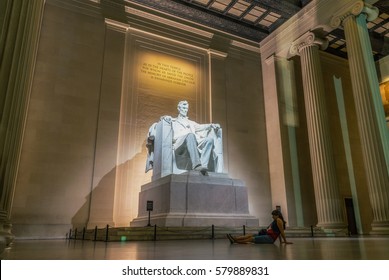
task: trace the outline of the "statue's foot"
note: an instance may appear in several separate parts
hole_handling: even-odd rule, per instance
[[[207,173],[208,169],[207,168],[200,165],[196,166],[194,169],[195,171],[199,171],[203,176],[208,176],[208,171]]]
[[[199,171],[201,172],[200,173],[204,176],[208,176],[208,174],[207,169],[203,169]]]

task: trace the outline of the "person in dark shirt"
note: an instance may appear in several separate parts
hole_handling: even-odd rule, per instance
[[[242,244],[254,243],[257,244],[272,244],[276,241],[279,236],[280,238],[280,244],[292,244],[292,242],[288,242],[286,239],[285,231],[284,231],[286,223],[280,211],[278,210],[273,210],[271,214],[272,214],[273,221],[272,222],[267,229],[261,230],[258,234],[254,235],[253,234],[234,237],[230,234],[227,234],[227,238],[230,240],[231,244],[237,243]]]

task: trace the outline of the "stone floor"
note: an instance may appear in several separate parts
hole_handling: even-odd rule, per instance
[[[15,240],[11,247],[6,249],[0,257],[1,260],[389,260],[389,236],[382,237],[360,237],[288,238],[294,243],[290,245],[281,245],[277,243],[269,245],[242,244],[235,244],[231,245],[227,239],[184,240],[174,241],[170,240],[158,241],[136,241],[114,242],[71,240]]]

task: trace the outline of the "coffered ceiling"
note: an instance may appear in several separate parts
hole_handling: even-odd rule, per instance
[[[226,32],[239,36],[252,41],[259,42],[265,38],[272,32],[307,5],[311,0],[200,0],[131,0],[130,2],[138,3],[184,19],[193,21]],[[380,0],[374,4],[379,10],[379,17],[374,21],[369,23],[368,27],[375,59],[379,59],[389,54],[389,0]],[[326,51],[341,57],[347,57],[347,47],[343,30],[338,28],[326,35],[329,41],[329,46]]]

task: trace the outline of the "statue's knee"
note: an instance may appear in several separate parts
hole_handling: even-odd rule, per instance
[[[214,145],[214,139],[210,137],[206,137],[205,142],[209,145]]]
[[[187,145],[189,143],[193,143],[195,146],[197,142],[196,137],[193,133],[189,133],[186,137],[185,142],[186,140]]]
[[[188,133],[187,137],[192,138],[196,139],[194,138],[196,138],[194,133]]]

